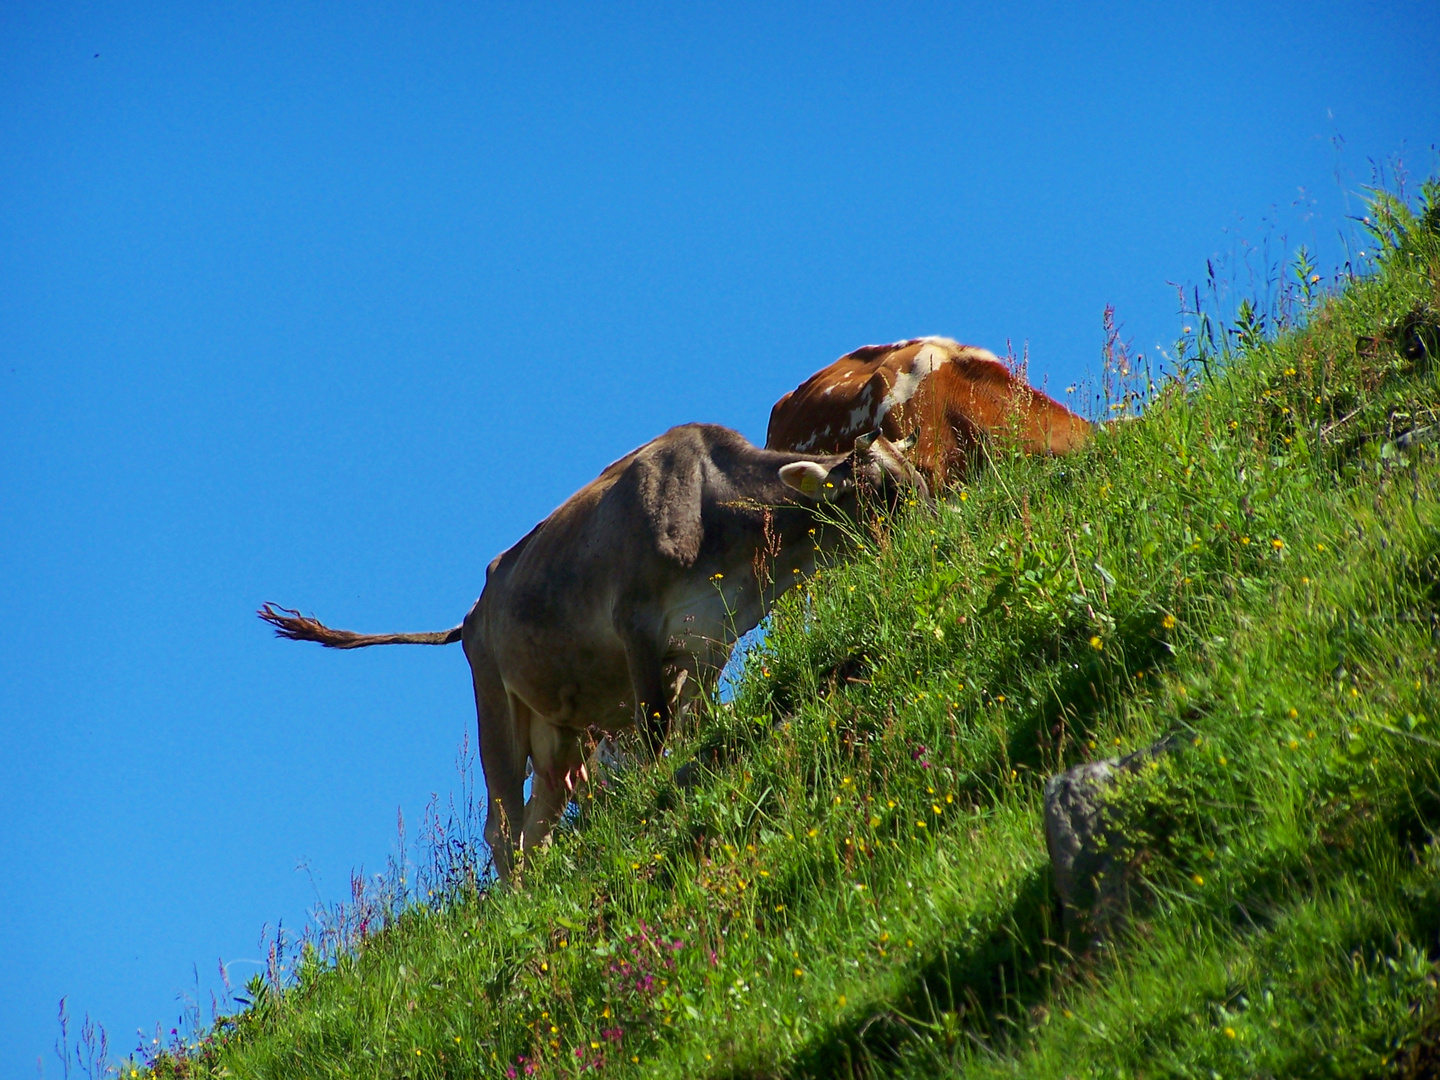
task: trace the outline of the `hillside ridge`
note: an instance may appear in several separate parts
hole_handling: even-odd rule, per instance
[[[1432,1075],[1440,1059],[1440,710],[1436,684],[1440,642],[1440,183],[1428,183],[1416,208],[1381,191],[1370,208],[1379,269],[1323,290],[1307,269],[1266,317],[1243,303],[1229,326],[1198,322],[1162,384],[1117,364],[1116,414],[1144,411],[1068,459],[1029,458],[993,446],[983,469],[932,514],[919,506],[850,533],[854,551],[782,600],[728,703],[713,703],[656,764],[618,775],[581,804],[515,891],[482,882],[473,840],[435,823],[437,860],[386,898],[364,895],[299,952],[295,971],[253,981],[244,1008],[125,1068],[126,1075],[503,1077],[601,1074],[692,1077]],[[1142,749],[1165,736],[1178,743],[1120,787],[1113,803],[1135,885],[1129,929],[1107,944],[1065,939],[1042,834],[1041,789],[1063,767]]]

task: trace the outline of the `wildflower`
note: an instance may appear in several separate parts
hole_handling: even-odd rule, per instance
[[[1102,639],[1098,634],[1089,638],[1089,645],[1096,650],[1103,650],[1104,646],[1104,643]]]
[[[921,828],[922,829],[927,828],[927,823],[923,820],[917,819],[915,823],[917,828]]]
[[[932,810],[934,814],[938,815],[942,813],[941,807],[937,804],[932,804]]]
[[[1249,545],[1251,541],[1249,536],[1243,536],[1239,539],[1242,545]]]
[[[1292,707],[1288,712],[1288,716],[1292,719],[1298,718],[1298,710]]]
[[[841,994],[838,998],[838,1006],[842,1008],[846,1007],[847,1001],[846,995]]]
[[[711,581],[717,581],[722,580],[724,576],[723,573],[717,573],[711,576]]]
[[[1226,1037],[1232,1039],[1236,1038],[1236,1033],[1233,1028],[1227,1026],[1223,1030]]]
[[[1228,765],[1228,760],[1223,754],[1218,757],[1218,763],[1222,766]]]
[[[1322,553],[1327,550],[1326,546],[1322,543],[1316,543],[1316,551]]]
[[[1204,886],[1204,879],[1199,873],[1192,875],[1192,880],[1196,886]]]
[[[1276,551],[1283,549],[1284,545],[1283,541],[1278,538],[1271,539],[1271,545]]]
[[[804,973],[803,969],[796,967],[793,972],[794,976],[798,978],[803,977]]]
[[[1289,749],[1293,750],[1298,749],[1299,744],[1298,740],[1292,739],[1289,740],[1288,745]]]
[[[1287,376],[1293,376],[1296,374],[1296,370],[1294,367],[1287,368],[1284,373]]]
[[[1357,687],[1351,685],[1350,690],[1350,695],[1353,697],[1359,697],[1359,692]]]
[[[807,834],[808,837],[813,838],[818,834],[818,828],[811,828]]]
[[[962,502],[968,500],[968,493],[964,491],[960,491],[959,498]]]
[[[881,823],[881,819],[877,816],[871,816],[869,823],[870,827],[873,828],[878,827]]]

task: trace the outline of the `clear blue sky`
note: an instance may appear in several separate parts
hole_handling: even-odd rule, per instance
[[[380,868],[393,846],[395,816],[454,786],[453,752],[475,718],[460,648],[333,653],[276,641],[251,613],[267,598],[308,609],[344,628],[428,630],[457,624],[482,586],[484,565],[611,460],[679,421],[720,421],[762,440],[771,403],[815,369],[860,344],[935,332],[996,349],[1028,343],[1033,375],[1056,389],[1098,370],[1103,305],[1114,304],[1139,349],[1170,343],[1178,327],[1170,281],[1202,277],[1206,259],[1279,232],[1337,262],[1343,215],[1376,161],[1399,152],[1423,176],[1440,132],[1440,9],[1433,3],[803,6],[546,5],[72,4],[0,7],[0,788],[5,876],[0,888],[0,1075],[31,1075],[53,1040],[60,995],[133,1047],[136,1027],[173,1023],[194,965],[208,988],[218,959],[254,958],[262,923],[299,925],[314,898],[339,899],[353,867]]]

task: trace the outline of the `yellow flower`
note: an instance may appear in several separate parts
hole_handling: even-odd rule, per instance
[[[959,499],[962,501],[966,501],[968,498],[968,493],[962,490],[959,495]]]
[[[1167,613],[1162,619],[1162,627],[1166,629],[1171,629],[1175,626],[1177,621],[1175,615]]]
[[[1102,639],[1098,634],[1089,638],[1089,645],[1096,650],[1103,650],[1104,646],[1104,643]]]
[[[1199,873],[1192,875],[1192,881],[1198,886],[1204,886],[1204,879]]]
[[[838,998],[838,1003],[839,1007],[843,1008],[847,1005],[847,1000],[846,996],[842,994]]]
[[[809,838],[813,838],[818,835],[818,828],[813,828],[808,831],[807,835]]]
[[[793,972],[795,977],[803,977],[804,972],[800,967],[796,967]]]
[[[1297,749],[1299,745],[1298,741],[1292,738],[1288,743],[1288,747],[1292,750]]]
[[[1327,550],[1326,546],[1322,543],[1317,543],[1316,548],[1317,552],[1324,552]]]
[[[1233,1028],[1227,1026],[1223,1030],[1226,1037],[1232,1039],[1236,1038],[1236,1033]]]
[[[1298,718],[1298,710],[1292,707],[1288,712],[1288,716],[1293,719]]]
[[[919,820],[917,819],[915,823],[917,828],[927,828],[927,823],[923,820]]]
[[[870,827],[874,828],[880,825],[881,819],[877,816],[872,816],[869,821]]]
[[[1278,551],[1284,547],[1283,541],[1278,538],[1271,539],[1271,547]]]
[[[1240,540],[1242,545],[1249,545],[1251,541],[1249,536],[1242,536]]]

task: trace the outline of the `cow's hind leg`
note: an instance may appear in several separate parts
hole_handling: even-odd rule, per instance
[[[502,881],[510,881],[515,844],[519,840],[525,812],[524,799],[525,767],[529,752],[527,716],[517,716],[487,650],[479,642],[466,642],[467,654],[471,664],[477,710],[480,757],[486,788],[487,808],[484,832],[498,874]]]
[[[545,843],[568,806],[577,785],[581,782],[585,756],[583,733],[566,727],[561,727],[532,714],[530,728],[530,750],[533,767],[531,795],[525,810],[524,824],[520,839],[521,850],[525,851]]]

